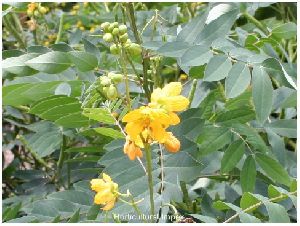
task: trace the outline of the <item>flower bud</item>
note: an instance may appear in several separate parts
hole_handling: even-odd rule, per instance
[[[103,40],[107,42],[112,42],[113,41],[113,37],[111,33],[106,33],[105,35],[104,33]]]
[[[170,152],[174,153],[179,151],[180,147],[180,141],[170,132],[168,132],[168,137],[164,143],[165,148]]]
[[[114,28],[118,28],[118,22],[113,22],[112,24]]]
[[[111,84],[108,89],[106,93],[108,99],[113,100],[113,99],[117,98],[118,95],[117,90],[115,86]]]
[[[111,79],[106,76],[101,76],[100,79],[100,84],[103,86],[109,86],[111,83]]]
[[[41,6],[38,8],[38,9],[41,14],[46,14],[47,10],[45,7]]]
[[[137,55],[141,54],[142,50],[140,45],[135,43],[131,43],[129,47],[128,48],[129,53],[133,55]]]
[[[128,34],[126,33],[120,36],[120,40],[122,43],[126,43],[128,39]]]
[[[39,17],[41,15],[39,11],[35,10],[34,12],[34,16],[37,17]]]
[[[112,32],[112,34],[116,36],[117,35],[119,34],[119,29],[118,28],[114,28]]]
[[[118,55],[120,52],[120,48],[115,44],[114,44],[110,46],[110,52],[114,55]]]
[[[122,82],[123,78],[123,75],[121,74],[112,74],[114,75],[110,75],[112,76],[110,77],[113,82],[117,84],[118,83]]]
[[[112,23],[108,26],[107,31],[108,32],[112,32],[113,28],[114,30],[114,25]]]
[[[105,22],[100,25],[100,26],[102,30],[106,31],[110,25],[110,23],[109,22]]]
[[[122,35],[126,33],[127,31],[127,26],[125,25],[120,25],[119,28],[119,33]]]

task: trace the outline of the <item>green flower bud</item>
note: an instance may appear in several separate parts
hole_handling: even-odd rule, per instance
[[[114,30],[114,25],[111,23],[107,29],[108,32],[112,32],[113,28]]]
[[[128,39],[128,34],[126,33],[120,36],[120,40],[122,43],[126,43]]]
[[[37,10],[34,11],[34,16],[37,17],[39,17],[41,15],[39,11]]]
[[[114,28],[112,32],[113,35],[118,35],[119,33],[119,29],[118,28]]]
[[[108,99],[112,100],[116,99],[118,95],[116,87],[114,85],[110,85],[106,93]]]
[[[110,23],[109,22],[105,22],[100,25],[101,29],[104,29],[102,30],[106,31],[110,25]]]
[[[123,79],[123,75],[122,74],[108,73],[108,77],[116,84],[120,83],[120,81],[121,83]]]
[[[112,24],[114,28],[118,28],[118,22],[113,22]]]
[[[141,54],[142,50],[141,46],[139,44],[133,43],[132,43],[128,48],[129,53],[133,55],[137,55]]]
[[[45,7],[41,6],[38,8],[38,9],[41,14],[46,14],[47,10]]]
[[[100,79],[100,84],[103,86],[107,86],[111,85],[111,79],[106,76],[101,76]]]
[[[110,46],[110,52],[114,55],[118,55],[120,52],[120,48],[115,44],[114,44]]]
[[[119,33],[122,35],[126,33],[127,31],[127,26],[125,25],[120,25],[119,28]]]
[[[106,33],[105,35],[104,33],[103,40],[107,42],[112,42],[113,41],[113,37],[111,33]]]

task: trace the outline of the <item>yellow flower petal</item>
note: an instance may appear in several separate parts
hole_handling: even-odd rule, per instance
[[[141,109],[137,109],[132,111],[131,111],[124,116],[122,120],[124,122],[130,122],[135,121],[139,119],[140,119],[141,115]]]
[[[114,197],[114,196],[111,191],[110,189],[106,189],[104,190],[103,190],[97,193],[94,198],[94,203],[97,204],[104,204],[109,201],[113,199]]]
[[[176,96],[180,94],[182,89],[182,86],[180,82],[172,82],[164,86],[163,90],[162,88],[163,93],[167,96]]]
[[[126,133],[130,135],[129,136],[134,140],[138,138],[136,137],[139,137],[140,133],[143,131],[144,127],[144,126],[143,122],[142,122],[136,121],[138,122],[133,122],[127,123],[126,127],[125,128]]]
[[[165,97],[161,102],[165,103],[164,104],[164,108],[169,111],[181,111],[185,110],[188,106],[189,104],[189,100],[185,97],[180,95],[180,96]]]
[[[176,124],[180,123],[180,119],[177,114],[173,113],[174,112],[169,112],[169,115],[171,122],[170,124],[172,125],[176,125]]]
[[[163,143],[167,135],[167,133],[160,123],[159,123],[155,121],[150,124],[151,134],[152,138],[157,141],[161,143]]]
[[[91,189],[94,191],[98,192],[105,188],[106,185],[103,179],[92,179],[90,183],[91,183]]]
[[[102,175],[105,182],[111,182],[112,181],[110,176],[104,173]]]
[[[115,199],[109,202],[102,208],[101,209],[105,211],[109,211],[110,210],[114,207],[115,203]]]

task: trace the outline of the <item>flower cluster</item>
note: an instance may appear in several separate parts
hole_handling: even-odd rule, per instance
[[[47,13],[48,9],[45,7],[41,6],[41,4],[39,3],[32,2],[27,5],[27,15],[31,17],[32,16],[38,17]]]
[[[121,24],[120,26],[118,22],[108,23],[110,22],[105,22],[100,25],[104,33],[103,38],[103,40],[109,43],[113,43],[110,47],[110,52],[115,55],[117,55],[121,53],[121,49],[124,48],[131,55],[136,55],[140,54],[142,50],[140,45],[131,42],[131,41],[128,37],[127,29],[127,25]]]
[[[118,197],[118,184],[114,183],[109,175],[103,173],[103,179],[97,178],[98,179],[93,179],[90,181],[91,185],[91,189],[97,193],[94,198],[94,203],[100,205],[104,205],[101,210],[105,210],[107,211],[112,209],[113,208]]]
[[[130,159],[133,160],[137,157],[142,157],[142,152],[140,148],[143,148],[146,143],[150,144],[154,142],[157,142],[164,145],[167,150],[171,152],[177,152],[180,148],[180,141],[170,132],[165,131],[169,126],[179,124],[180,119],[175,112],[181,111],[186,109],[189,103],[188,99],[180,94],[182,89],[182,86],[180,82],[171,82],[163,88],[158,88],[154,90],[151,96],[151,101],[147,106],[143,106],[126,114],[123,118],[122,121],[127,123],[125,129],[125,130],[128,135],[126,138],[126,142],[124,146],[124,153],[127,154]]]

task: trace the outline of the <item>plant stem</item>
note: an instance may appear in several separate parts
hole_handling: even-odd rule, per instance
[[[191,105],[191,104],[193,100],[197,85],[197,79],[194,79],[192,83],[191,89],[189,93],[188,100],[189,98],[189,106],[188,106],[190,109]]]
[[[125,50],[122,46],[121,48],[121,57],[120,55],[121,64],[124,76],[125,76],[125,85],[126,95],[126,99],[127,105],[129,110],[131,110],[131,104],[129,88],[129,83],[128,74],[126,66],[126,57]]]
[[[245,213],[262,205],[264,203],[261,201],[243,210],[241,211],[243,212],[239,212],[234,215],[225,221],[224,222],[224,223],[228,223],[239,216],[240,213]],[[285,196],[281,194],[279,196],[272,198],[267,201],[272,202],[274,202],[278,200],[279,200]],[[297,193],[297,191],[293,191],[295,192],[290,192],[289,195],[293,195]]]
[[[143,73],[143,79],[144,83],[143,84],[146,96],[148,100],[149,102],[151,97],[151,96],[149,88],[148,79],[148,73],[149,59],[145,56],[147,56],[148,52],[142,48],[142,54],[141,52],[142,57]],[[126,8],[129,15],[129,19],[130,25],[135,37],[137,44],[141,45],[142,43],[142,41],[135,22],[135,13],[133,5],[133,3],[126,3]]]
[[[7,29],[15,38],[19,44],[21,49],[26,49],[27,45],[24,38],[25,36],[24,37],[21,33],[16,30],[14,25],[13,25],[8,17],[10,15],[7,15],[3,17],[3,23]]]
[[[62,169],[65,158],[66,141],[66,136],[64,135],[62,135],[62,142],[60,152],[59,159],[57,165],[57,171],[56,176],[58,177],[62,176],[60,175],[61,173],[61,169]]]
[[[154,220],[154,198],[153,185],[152,168],[152,160],[151,149],[149,144],[145,144],[146,159],[147,165],[147,167],[148,183],[150,198],[150,207],[151,221],[153,224]]]
[[[59,28],[57,36],[55,43],[55,44],[59,43],[61,38],[63,29],[64,17],[64,13],[62,12],[59,24]]]
[[[243,12],[243,15],[252,23],[256,26],[267,35],[269,32],[263,25],[263,24],[247,12]]]

